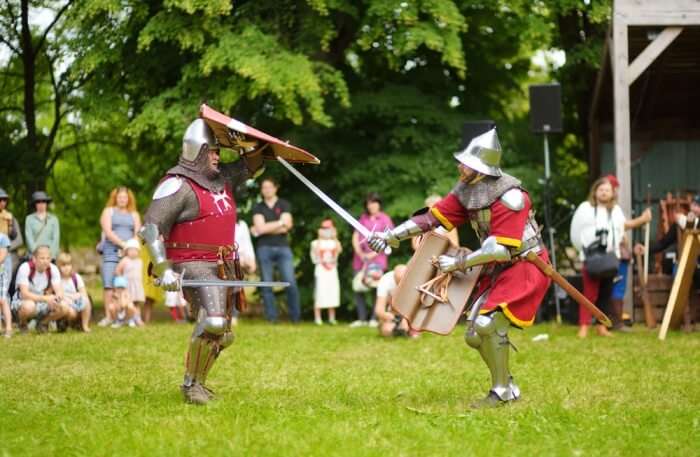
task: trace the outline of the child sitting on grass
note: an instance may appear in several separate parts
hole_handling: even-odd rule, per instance
[[[90,332],[89,324],[91,313],[91,303],[86,290],[85,284],[82,278],[78,273],[73,271],[72,259],[69,253],[62,253],[58,255],[56,262],[61,275],[61,282],[64,293],[64,302],[67,306],[67,312],[65,318],[69,324],[79,324],[81,329],[86,333]]]
[[[137,310],[130,296],[128,289],[128,282],[125,276],[115,276],[113,281],[114,291],[114,301],[119,319],[112,324],[111,328],[119,328],[127,321],[129,327],[137,327],[137,322],[134,317],[137,316]]]

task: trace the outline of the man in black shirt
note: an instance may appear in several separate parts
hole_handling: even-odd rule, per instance
[[[293,224],[291,213],[291,206],[288,201],[277,197],[278,185],[270,178],[265,178],[261,183],[261,194],[264,199],[253,207],[253,233],[257,238],[257,253],[260,264],[261,273],[263,281],[273,281],[273,267],[277,266],[282,280],[291,284],[286,290],[289,315],[293,322],[298,322],[300,318],[300,311],[299,294],[296,282],[292,254],[287,235],[291,229]],[[277,322],[277,312],[274,294],[271,288],[263,288],[262,293],[265,309],[266,318],[272,322]]]

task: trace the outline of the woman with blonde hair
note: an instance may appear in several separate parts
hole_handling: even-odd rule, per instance
[[[105,316],[98,325],[105,326],[112,324],[117,318],[117,308],[114,303],[113,296],[113,282],[115,270],[128,240],[136,237],[137,233],[141,226],[141,220],[137,210],[135,198],[131,190],[123,185],[112,190],[100,218],[100,223],[104,237],[102,245],[102,275],[104,292],[103,292],[105,312]]]

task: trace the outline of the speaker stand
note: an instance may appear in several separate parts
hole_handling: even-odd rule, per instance
[[[551,198],[550,194],[551,186],[551,179],[550,156],[548,137],[547,131],[549,126],[545,125],[543,134],[544,146],[544,162],[545,166],[544,193],[544,215],[546,230],[548,235],[550,258],[551,263],[554,269],[557,270],[556,250],[554,240],[554,235],[555,229],[552,224],[551,215]],[[556,321],[559,326],[562,322],[560,302],[556,284],[553,284],[552,292],[554,296],[555,307],[556,311]]]

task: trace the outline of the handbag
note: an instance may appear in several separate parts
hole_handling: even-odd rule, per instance
[[[618,274],[619,264],[619,260],[614,252],[607,252],[607,242],[602,241],[603,236],[607,237],[607,230],[596,230],[597,239],[584,249],[585,255],[584,265],[589,275],[594,278],[603,279],[608,279],[613,278]],[[615,244],[614,231],[613,230],[612,239],[613,246]],[[595,208],[595,219],[597,222],[597,205]],[[610,220],[611,216],[608,212],[608,219]]]

